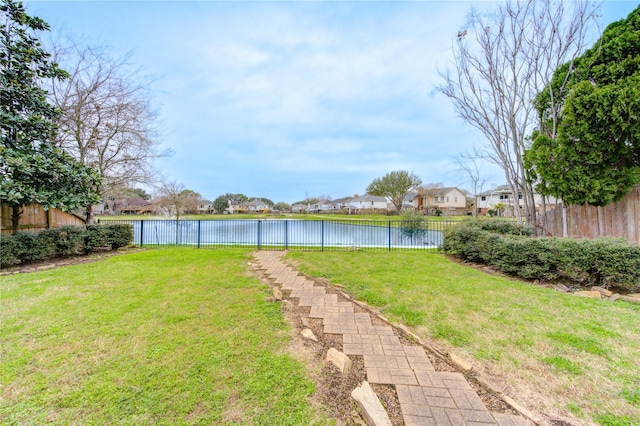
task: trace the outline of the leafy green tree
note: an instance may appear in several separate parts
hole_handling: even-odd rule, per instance
[[[215,199],[213,203],[213,207],[217,214],[223,214],[225,210],[229,207],[229,200],[239,203],[244,203],[249,201],[249,199],[246,195],[239,193],[237,194],[227,193],[222,195],[221,195]]]
[[[289,210],[291,209],[291,205],[285,202],[278,202],[274,205],[274,209],[278,211],[284,211]]]
[[[229,194],[230,196],[229,198],[239,203],[244,203],[249,201],[249,197],[241,193],[236,193],[238,194]]]
[[[625,19],[610,24],[594,47],[587,51],[572,64],[565,64],[557,70],[549,88],[538,95],[536,103],[542,127],[532,135],[533,142],[525,157],[530,178],[537,183],[537,190],[563,199],[568,204],[606,205],[622,198],[632,186],[640,182],[640,6]],[[575,69],[566,80],[567,70],[572,65]]]
[[[229,205],[228,202],[230,198],[226,195],[230,195],[231,194],[227,194],[225,195],[221,195],[216,198],[213,202],[213,207],[216,213],[219,214],[223,214]]]
[[[377,178],[373,180],[366,190],[368,194],[387,197],[395,207],[398,213],[401,211],[404,199],[409,192],[422,184],[422,180],[416,175],[407,171],[392,171],[381,178]]]
[[[151,199],[151,195],[141,188],[135,188],[131,190],[132,193],[144,200],[148,200],[147,201]]]
[[[22,206],[39,202],[46,210],[55,207],[69,211],[97,202],[100,179],[96,172],[78,163],[65,152],[55,147],[53,142],[57,131],[54,121],[60,112],[47,101],[47,92],[41,88],[46,79],[60,80],[67,77],[67,73],[58,67],[50,58],[50,54],[43,49],[35,33],[49,30],[48,24],[39,18],[28,16],[22,4],[9,0],[3,0],[0,8],[0,202],[13,207],[12,226],[14,233],[18,231]]]
[[[322,200],[318,197],[308,197],[303,200],[294,202],[292,205],[300,204],[305,205],[310,205],[318,203],[318,202]]]

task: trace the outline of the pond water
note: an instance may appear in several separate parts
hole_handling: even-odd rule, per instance
[[[134,227],[134,243],[144,245],[192,245],[203,246],[226,245],[281,247],[343,247],[358,248],[362,247],[395,248],[438,248],[442,242],[442,231],[433,229],[425,222],[417,226],[398,222],[371,221],[363,222],[296,220],[248,220],[149,220],[117,221],[121,223],[131,223]]]

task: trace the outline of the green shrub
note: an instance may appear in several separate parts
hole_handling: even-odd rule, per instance
[[[7,267],[12,265],[62,257],[76,256],[105,247],[109,247],[113,249],[126,246],[133,242],[133,226],[126,224],[110,224],[106,225],[90,225],[86,227],[67,226],[43,230],[39,233],[19,232],[14,235],[3,234],[0,238],[0,267]]]
[[[428,225],[426,220],[423,215],[418,212],[410,210],[402,212],[402,221],[400,224],[400,233],[405,236],[413,240],[414,238],[417,239],[424,237],[428,232]]]
[[[63,227],[47,229],[42,231],[38,234],[38,239],[43,239],[48,240],[54,252],[52,257],[60,257],[77,256],[86,252],[84,242],[87,230],[83,227],[71,226],[63,226]]]
[[[41,233],[24,232],[20,232],[15,235],[14,239],[18,246],[18,250],[17,254],[22,262],[31,262],[43,260],[48,258],[55,257],[55,247],[49,238],[45,238]]]
[[[471,222],[465,222],[455,225],[444,230],[444,238],[442,247],[445,252],[452,254],[469,261],[482,262],[483,258],[477,248],[476,243],[479,237],[483,233],[482,229],[476,226],[470,226]]]
[[[580,251],[584,252],[577,263],[572,255],[568,264],[574,268],[579,267],[584,271],[585,279],[589,284],[610,287],[620,287],[632,291],[640,288],[640,246],[632,246],[622,239],[604,238],[600,238],[592,240],[579,240]]]
[[[506,273],[529,279],[554,279],[561,278],[580,282],[586,285],[598,285],[608,287],[614,287],[629,291],[640,291],[640,247],[631,245],[624,240],[607,238],[578,240],[565,238],[536,238],[529,236],[533,234],[533,228],[528,226],[519,227],[513,222],[501,220],[472,220],[449,228],[445,231],[443,249],[447,252],[468,261],[484,263]]]
[[[491,232],[508,235],[516,235],[533,236],[535,233],[535,228],[528,224],[518,224],[515,220],[499,219],[493,219],[489,220],[483,219],[477,219],[473,220],[469,220],[468,222],[480,227],[482,229]]]
[[[99,225],[107,228],[107,233],[110,246],[111,245],[112,249],[116,249],[121,247],[125,247],[133,243],[134,239],[133,230],[133,226],[129,224],[110,224],[108,225]]]
[[[6,234],[0,234],[0,265],[3,267],[14,265],[20,263],[19,251],[19,247],[17,242],[14,236]]]
[[[108,225],[86,225],[87,233],[85,239],[85,245],[88,251],[94,251],[101,248],[105,247],[110,246],[109,240],[109,236]]]
[[[94,251],[101,248],[110,247],[111,249],[115,249],[127,246],[133,243],[133,226],[128,224],[102,224],[98,225],[88,225],[87,227],[86,246],[89,251]]]
[[[548,239],[526,238],[510,236],[498,236],[499,241],[495,243],[502,248],[502,251],[495,250],[495,253],[491,260],[491,265],[504,272],[529,279],[534,279],[539,278],[552,279],[557,277],[556,265]]]

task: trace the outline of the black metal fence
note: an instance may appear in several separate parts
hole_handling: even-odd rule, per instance
[[[383,221],[377,220],[315,220],[271,219],[171,220],[109,220],[102,222],[132,224],[134,231],[134,244],[142,246],[191,246],[201,248],[228,247],[249,247],[261,250],[371,250],[418,249],[432,251],[437,251],[443,242],[443,230],[459,222],[443,220],[436,221],[421,219],[408,221],[398,220]]]

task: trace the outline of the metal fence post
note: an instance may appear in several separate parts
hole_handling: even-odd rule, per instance
[[[140,227],[140,245],[142,248],[143,244],[143,238],[144,220],[141,220]]]
[[[197,248],[200,248],[201,246],[201,220],[198,220],[197,233]]]
[[[258,220],[258,224],[257,233],[258,231],[257,240],[257,249],[260,250],[261,250],[261,225],[262,221],[260,220]]]
[[[285,220],[285,250],[288,250],[288,220]]]
[[[388,224],[388,251],[391,251],[391,222],[389,219]]]
[[[325,222],[323,219],[321,222],[321,251],[324,251],[324,236]]]

